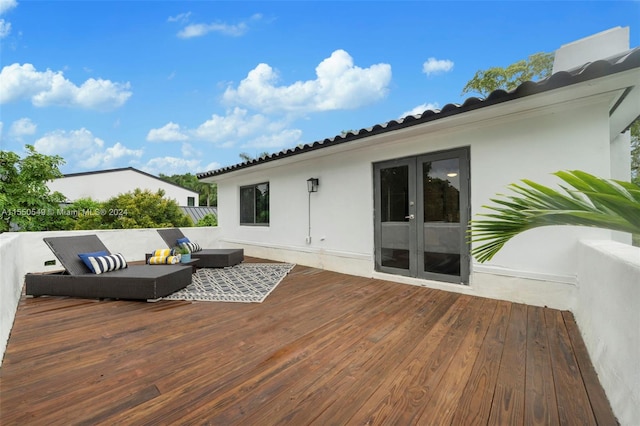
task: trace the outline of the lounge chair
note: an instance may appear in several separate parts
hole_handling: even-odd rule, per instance
[[[244,259],[244,254],[243,249],[210,249],[204,248],[196,252],[193,252],[191,256],[199,259],[196,266],[202,268],[216,268],[232,266],[241,263]],[[174,247],[178,244],[176,240],[186,238],[179,228],[166,228],[164,229],[158,229],[158,232],[169,247]]]
[[[171,265],[129,265],[125,268],[97,274],[93,273],[80,258],[77,254],[104,251],[111,254],[96,235],[77,236],[44,238],[44,240],[65,269],[63,273],[29,273],[25,275],[26,294],[33,296],[49,295],[54,296],[67,296],[87,298],[139,299],[151,301],[168,295],[189,285],[192,278],[192,270],[191,266]]]

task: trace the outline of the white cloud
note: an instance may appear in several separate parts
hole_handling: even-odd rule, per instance
[[[184,141],[188,140],[188,136],[181,130],[179,125],[172,122],[170,122],[161,128],[157,129],[152,129],[148,132],[146,140],[152,142],[165,142],[180,141]]]
[[[1,15],[10,10],[14,8],[18,5],[17,1],[13,0],[0,0],[0,15]],[[10,22],[9,22],[4,19],[0,19],[0,40],[6,37],[10,34],[12,26]]]
[[[296,145],[302,136],[302,130],[288,128],[289,123],[285,120],[273,120],[261,114],[251,114],[245,109],[237,107],[227,111],[225,115],[214,114],[207,120],[194,129],[181,128],[179,124],[171,122],[161,128],[150,130],[146,139],[153,142],[162,141],[180,141],[184,142],[182,146],[183,155],[187,157],[200,155],[187,141],[200,141],[212,143],[221,148],[227,148],[235,146],[265,148],[279,148]]]
[[[65,79],[62,71],[56,72],[49,70],[43,72],[37,71],[33,65],[27,63],[23,65],[15,63],[4,67],[0,73],[0,104],[23,99],[30,99],[33,105],[40,107],[51,106],[63,106],[87,109],[107,110],[122,106],[132,94],[129,83],[115,83],[109,80],[89,78],[81,86],[77,86],[69,80]]]
[[[81,157],[87,157],[91,155],[97,150],[101,150],[104,144],[104,141],[96,137],[87,129],[81,128],[82,129],[69,131],[59,130],[47,133],[46,135],[36,141],[34,145],[38,152],[49,155],[57,153],[63,154],[71,152],[76,152]]]
[[[247,77],[241,81],[236,89],[228,87],[222,97],[227,103],[245,105],[267,112],[274,111],[301,112],[351,109],[370,104],[386,96],[391,78],[391,65],[382,63],[366,68],[355,67],[352,58],[345,50],[336,50],[316,67],[316,79],[296,82],[288,86],[277,86],[278,74],[267,64],[262,63],[248,73]]]
[[[186,158],[191,157],[198,157],[202,155],[202,153],[194,148],[191,144],[187,143],[183,143],[181,149],[182,156]]]
[[[10,34],[11,30],[11,23],[4,20],[5,19],[0,19],[0,39],[4,38]]]
[[[202,171],[200,172],[215,170],[221,168],[221,164],[217,162],[211,162],[203,169],[199,169]]]
[[[248,22],[261,20],[262,18],[261,14],[255,14],[247,21],[243,21],[236,24],[229,24],[221,22],[216,22],[208,24],[192,24],[188,25],[178,32],[177,36],[180,38],[187,38],[200,37],[212,32],[216,32],[224,35],[236,37],[244,35],[249,29]]]
[[[202,169],[200,162],[200,160],[196,159],[189,160],[187,159],[167,156],[165,157],[159,157],[149,160],[142,168],[142,170],[155,175],[163,174],[168,175],[190,173],[196,173]]]
[[[0,15],[3,14],[11,9],[15,8],[18,4],[16,0],[0,0]]]
[[[242,146],[245,148],[268,148],[272,150],[287,147],[292,147],[297,145],[302,136],[302,131],[298,129],[285,129],[279,132],[262,135],[249,141]]]
[[[37,151],[49,155],[59,155],[64,158],[68,164],[72,164],[84,169],[98,169],[112,167],[119,161],[130,157],[139,158],[143,155],[143,150],[135,150],[127,148],[119,142],[110,147],[104,148],[105,144],[103,140],[94,136],[89,130],[83,128],[70,131],[58,130],[48,133],[44,136],[36,141],[34,145]]]
[[[452,70],[454,66],[453,62],[447,59],[437,59],[431,56],[423,65],[423,71],[427,76],[440,73],[447,72]]]
[[[19,139],[24,136],[29,136],[35,134],[37,129],[37,125],[28,118],[22,118],[13,122],[9,131],[10,135],[14,137]]]
[[[236,107],[224,116],[213,114],[211,118],[203,123],[196,129],[192,132],[194,138],[210,142],[219,143],[229,146],[234,145],[238,141],[260,132],[265,131],[270,125],[269,121],[265,116],[258,114],[250,115],[246,109]]]
[[[427,110],[431,110],[436,111],[439,109],[439,105],[436,103],[424,103],[422,104],[417,106],[410,110],[403,113],[399,118],[403,118],[410,115],[419,115],[423,113]]]
[[[166,20],[169,22],[177,22],[184,23],[188,21],[191,14],[191,12],[185,12],[187,13],[182,13],[172,17],[171,16]]]

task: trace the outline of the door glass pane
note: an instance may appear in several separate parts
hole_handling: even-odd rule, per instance
[[[393,167],[380,170],[381,194],[381,222],[403,222],[408,221],[408,199],[409,195],[408,180],[408,166],[401,166],[397,167]]]
[[[410,237],[408,220],[409,210],[409,166],[400,166],[380,169],[380,185],[381,207],[380,215],[381,221],[381,262],[382,266],[405,269],[410,269],[410,251],[409,243]]]
[[[459,170],[459,160],[456,158],[423,163],[424,213],[424,222],[454,222],[459,223],[460,219],[460,193]]]
[[[460,257],[461,249],[460,245],[462,228],[460,224],[460,181],[459,158],[448,159],[422,163],[422,176],[424,208],[423,214],[424,242],[424,271],[450,275],[460,275]]]
[[[450,275],[460,275],[460,226],[457,224],[449,224],[445,223],[439,224],[432,223],[424,225],[424,271]]]

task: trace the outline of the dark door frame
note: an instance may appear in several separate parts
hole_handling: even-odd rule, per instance
[[[374,238],[375,270],[386,273],[439,281],[468,284],[470,272],[470,254],[467,242],[467,231],[470,218],[470,151],[468,147],[423,154],[378,162],[373,164],[374,190]],[[422,182],[422,164],[427,161],[445,160],[452,158],[459,158],[460,200],[460,233],[459,237],[460,253],[460,275],[450,275],[424,271],[423,265],[424,257],[424,231],[425,225],[420,214],[424,208],[424,202]],[[400,166],[408,166],[408,203],[406,210],[408,219],[405,223],[397,222],[393,225],[403,232],[407,229],[410,236],[409,245],[410,260],[408,268],[400,268],[389,266],[383,266],[382,253],[381,192],[380,170]]]

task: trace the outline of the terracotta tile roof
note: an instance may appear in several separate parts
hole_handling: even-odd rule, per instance
[[[220,175],[272,161],[316,150],[407,127],[436,120],[536,94],[565,87],[574,84],[594,79],[640,67],[640,46],[612,57],[588,63],[570,70],[557,72],[545,79],[538,82],[528,81],[521,84],[513,90],[507,91],[499,89],[492,92],[485,98],[470,97],[462,104],[448,104],[439,110],[427,110],[421,114],[408,116],[398,120],[393,120],[367,128],[288,149],[257,159],[218,169],[196,174],[199,179]]]

